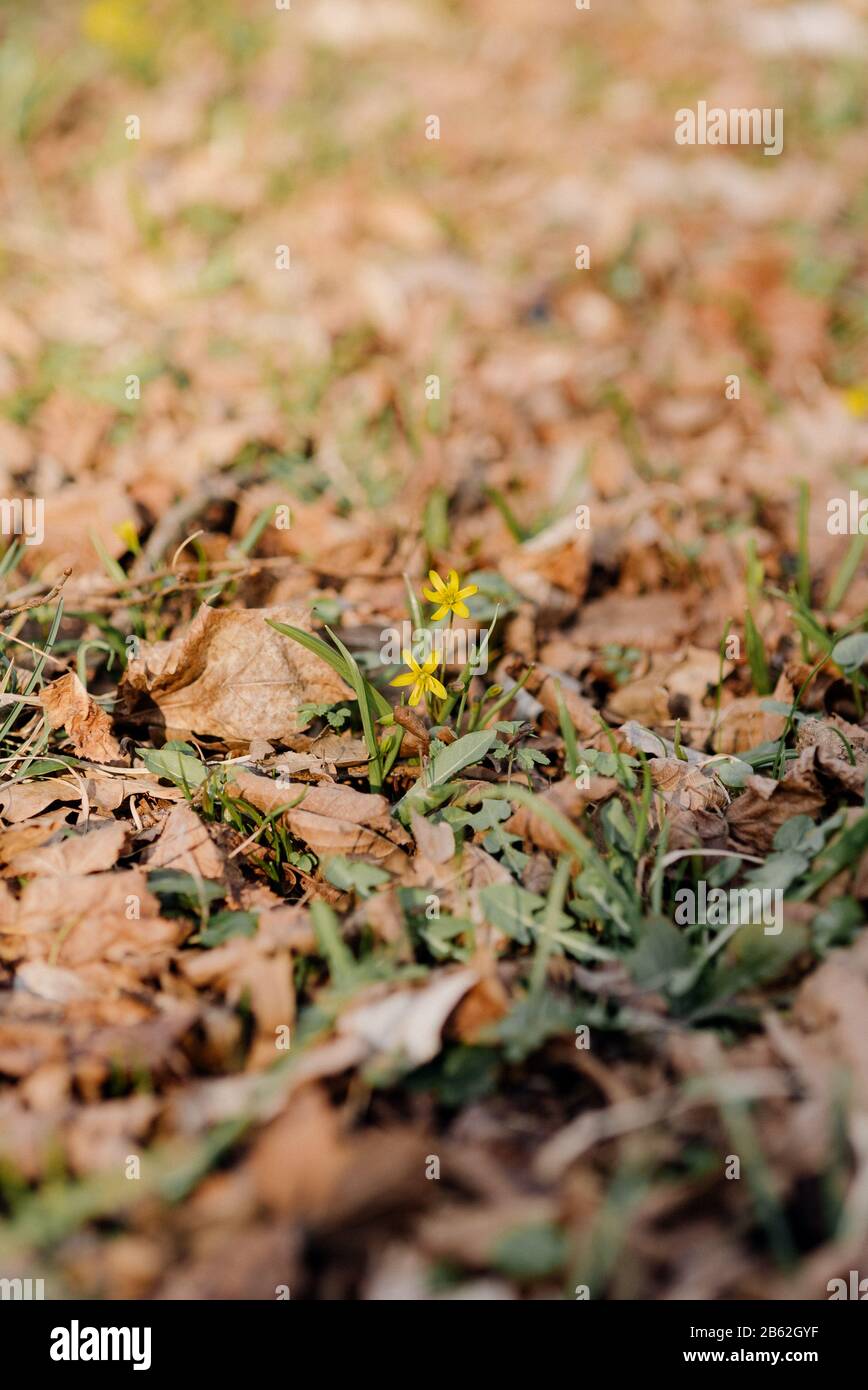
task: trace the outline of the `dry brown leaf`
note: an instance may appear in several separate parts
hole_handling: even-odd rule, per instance
[[[868,771],[868,731],[837,716],[833,716],[826,720],[804,719],[798,726],[796,744],[798,752],[815,745],[818,750],[818,762],[824,774],[837,780],[856,796],[862,796]]]
[[[23,559],[26,568],[33,568],[38,562],[41,573],[53,578],[65,567],[73,567],[76,578],[103,569],[99,553],[94,544],[94,536],[112,559],[120,558],[128,544],[120,537],[119,528],[129,524],[135,513],[135,508],[124,488],[113,477],[102,477],[97,481],[77,482],[58,489],[45,498],[44,542],[32,551],[25,548]]]
[[[391,815],[388,801],[382,796],[359,792],[347,786],[334,784],[318,785],[278,782],[235,766],[228,788],[231,795],[240,796],[267,813],[289,806],[282,816],[282,822],[319,855],[352,855],[371,858],[388,868],[400,868],[408,862],[401,847],[411,844],[410,838]]]
[[[145,872],[139,868],[102,873],[31,879],[24,887],[11,916],[7,914],[0,921],[0,930],[20,934],[46,934],[61,928],[65,931],[88,919],[103,916],[113,919],[117,923],[123,921],[132,902],[142,917],[156,916],[159,910],[158,900],[148,890]]]
[[[689,811],[706,810],[726,810],[730,799],[726,789],[713,773],[677,758],[649,758],[648,766],[652,783],[667,802]]]
[[[557,723],[559,716],[559,694],[565,705],[576,730],[579,739],[588,739],[599,733],[600,725],[597,713],[592,703],[578,692],[575,681],[559,673],[546,671],[543,667],[538,667],[533,679],[527,685],[553,721]],[[541,683],[536,679],[542,674]]]
[[[495,974],[487,974],[467,993],[457,1006],[449,1031],[450,1035],[465,1043],[472,1044],[477,1043],[490,1027],[509,1012],[510,1001],[508,992]]]
[[[786,726],[786,715],[762,709],[766,698],[751,697],[734,701],[723,710],[715,732],[713,742],[716,753],[736,754],[769,741],[780,739]],[[792,685],[786,676],[782,674],[777,683],[771,699],[790,705],[794,694]]]
[[[81,799],[81,790],[69,781],[53,778],[28,783],[16,782],[0,790],[0,812],[5,820],[12,824],[23,822],[40,815],[45,809],[55,803],[78,803]]]
[[[802,984],[795,1005],[794,1018],[804,1028],[813,1034],[823,1053],[837,1064],[845,1063],[856,1086],[859,1102],[863,1110],[868,1106],[868,939],[863,937],[851,948],[835,951]]]
[[[71,672],[48,684],[42,692],[41,700],[48,724],[51,728],[66,727],[76,755],[98,762],[117,762],[122,756],[120,746],[111,732],[111,720],[107,712],[100,707],[87,692],[76,674]]]
[[[455,856],[455,836],[451,826],[444,821],[434,825],[414,810],[411,815],[411,829],[419,852],[432,863],[443,864],[448,862]]]
[[[149,858],[149,868],[169,868],[207,879],[218,880],[224,877],[226,867],[224,858],[212,838],[207,827],[187,801],[183,801],[174,806],[167,816],[160,835]]]
[[[675,593],[659,592],[632,597],[614,593],[584,605],[576,632],[576,638],[583,646],[602,647],[612,644],[650,651],[670,651],[689,631],[691,624],[684,595]]]
[[[350,1147],[341,1140],[342,1128],[339,1113],[324,1099],[320,1090],[314,1086],[307,1086],[292,1098],[286,1111],[265,1130],[251,1154],[246,1167],[255,1184],[258,1196],[267,1209],[285,1216],[294,1214],[307,1220],[326,1214],[335,1189],[350,1159]]]
[[[90,828],[85,834],[72,833],[57,842],[19,849],[7,862],[5,875],[43,875],[50,876],[83,875],[104,871],[113,867],[123,850],[128,828],[118,820]]]
[[[591,776],[587,788],[578,789],[571,777],[564,778],[548,787],[539,798],[572,822],[577,822],[587,805],[606,800],[618,790],[618,782],[613,778]],[[505,829],[542,848],[558,854],[564,851],[564,843],[557,831],[544,819],[526,807],[520,807],[506,822]]]
[[[137,774],[134,778],[107,774],[90,776],[85,779],[85,791],[90,807],[105,815],[118,809],[123,803],[134,797],[143,796],[156,800],[173,802],[185,799],[183,790],[179,787],[162,783],[154,776]]]
[[[48,814],[0,831],[0,864],[7,865],[21,852],[32,850],[47,844],[59,828],[67,823],[67,811],[57,810]]]
[[[784,822],[796,815],[805,814],[815,818],[823,808],[827,797],[820,786],[814,763],[817,752],[809,747],[789,767],[783,781],[756,775],[747,778],[744,792],[733,801],[726,814],[732,843],[737,847],[761,854],[771,851],[776,832]]]
[[[83,979],[81,975],[70,969],[52,966],[43,961],[34,960],[20,966],[16,972],[16,985],[41,998],[57,1003],[68,1003],[72,1001],[93,998],[95,990]]]
[[[186,634],[170,641],[142,644],[139,656],[130,662],[120,689],[128,693],[148,695],[158,708],[170,732],[203,734],[246,743],[254,739],[281,740],[295,733],[299,706],[306,701],[332,703],[356,698],[327,664],[268,625],[267,618],[312,631],[307,612],[300,605],[242,610],[217,610],[203,604]]]
[[[338,1034],[355,1038],[364,1042],[372,1056],[398,1057],[413,1067],[424,1065],[439,1053],[441,1046],[441,1034],[446,1021],[458,1003],[480,978],[476,969],[466,968],[455,971],[445,971],[421,989],[398,990],[372,1003],[364,1003],[345,1012],[338,1022]]]
[[[710,687],[718,681],[720,670],[720,653],[689,646],[674,658],[658,653],[653,654],[649,671],[638,679],[626,682],[608,697],[608,707],[622,719],[633,719],[655,726],[663,723],[671,716],[697,721],[702,713],[702,703]],[[724,662],[722,674],[727,675],[732,664]]]

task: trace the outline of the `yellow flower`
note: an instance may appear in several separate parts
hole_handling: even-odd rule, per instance
[[[412,706],[418,704],[423,695],[431,692],[441,699],[446,699],[447,690],[433,674],[437,664],[437,656],[433,654],[420,666],[410,651],[405,649],[402,654],[403,660],[410,670],[393,679],[390,684],[396,687],[412,685],[408,703]]]
[[[139,542],[137,530],[134,521],[129,518],[113,527],[115,532],[125,544],[128,550],[137,555],[140,554],[141,548]]]
[[[845,403],[851,414],[858,417],[868,414],[868,382],[849,388],[844,394]]]
[[[92,0],[83,11],[81,25],[85,37],[95,44],[109,49],[125,60],[149,57],[156,44],[158,36],[156,28],[142,3],[135,3],[131,0]]]
[[[439,605],[432,616],[432,621],[437,621],[450,611],[460,618],[466,618],[470,616],[468,608],[462,600],[476,593],[479,587],[475,585],[469,585],[461,589],[458,573],[454,570],[450,571],[445,582],[437,572],[433,570],[428,573],[432,589],[423,589],[424,596],[431,602]]]

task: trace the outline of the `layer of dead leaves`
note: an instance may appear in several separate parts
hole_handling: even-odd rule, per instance
[[[751,1023],[679,1020],[621,969],[552,961],[555,986],[632,1013],[635,1030],[601,1032],[588,1053],[561,1034],[453,1096],[448,1068],[426,1087],[403,1078],[470,1052],[488,1066],[491,1030],[521,998],[521,958],[479,908],[480,891],[511,876],[476,835],[458,856],[451,827],[415,815],[404,830],[391,809],[414,782],[430,730],[412,730],[384,796],[367,790],[367,750],[357,731],[307,730],[300,706],[354,701],[330,668],[268,626],[267,617],[314,631],[313,602],[336,606],[350,648],[374,650],[431,563],[492,576],[510,594],[496,679],[507,684],[534,669],[505,716],[527,720],[551,761],[535,782],[544,800],[573,823],[620,795],[614,778],[596,774],[581,791],[563,771],[562,701],[584,747],[610,752],[603,714],[622,752],[649,758],[652,834],[668,826],[668,850],[767,856],[785,821],[864,807],[868,732],[847,684],[826,671],[811,684],[784,777],[752,773],[736,792],[717,777],[718,760],[781,738],[787,720],[755,692],[745,660],[720,662],[725,626],[743,638],[748,545],[779,592],[793,576],[799,539],[793,476],[810,475],[809,539],[815,604],[827,604],[843,553],[826,528],[825,498],[847,493],[842,466],[868,463],[868,420],[844,398],[868,370],[847,309],[866,288],[855,196],[868,174],[864,124],[843,128],[832,151],[815,128],[829,98],[809,38],[818,23],[830,58],[844,65],[868,46],[859,8],[839,3],[789,28],[751,6],[534,6],[501,0],[445,7],[325,0],[277,16],[240,66],[230,46],[177,14],[139,38],[160,80],[141,82],[117,26],[84,40],[74,12],[29,17],[22,32],[48,72],[70,46],[88,59],[2,142],[5,301],[0,316],[0,493],[46,497],[45,540],[3,584],[16,638],[40,646],[45,634],[26,606],[71,567],[62,636],[82,646],[145,615],[120,683],[91,646],[85,687],[67,648],[19,720],[0,800],[0,1165],[9,1233],[0,1238],[0,1274],[44,1273],[51,1295],[121,1298],[352,1298],[562,1298],[589,1268],[612,1299],[825,1298],[827,1280],[868,1260],[868,941],[791,961],[782,992],[750,991]],[[767,105],[768,64],[818,119],[793,133],[793,160],[681,150],[672,143],[672,91],[701,79],[727,105]],[[181,737],[228,766],[228,792],[279,823],[308,857],[269,880],[261,837],[219,822],[141,756]],[[439,895],[444,914],[469,914],[479,930],[473,958],[417,973],[399,891]],[[323,970],[311,902],[332,904],[349,951],[373,941],[401,974],[346,991]],[[152,888],[154,872],[183,873],[257,926],[211,945]],[[753,614],[773,657],[777,702],[787,704],[806,677],[786,603],[770,595]],[[529,854],[523,886],[544,895],[563,844],[549,822],[523,807],[505,825]],[[741,1182],[722,1176],[731,1151],[758,1153],[793,1246],[781,1255]],[[805,209],[842,277],[829,297],[804,291],[813,246],[785,235]],[[333,855],[365,862],[392,877],[366,901],[327,881],[316,864]],[[868,896],[866,856],[825,884],[820,904]],[[828,621],[848,625],[868,606],[868,574],[862,566]],[[133,412],[118,404],[126,362],[155,363]],[[65,768],[35,777],[29,762],[43,721]],[[257,516],[290,504],[293,524],[243,545]],[[144,137],[110,158],[102,146],[133,110]],[[436,160],[421,133],[430,102],[443,116]],[[273,253],[291,227],[293,275],[275,275]],[[437,415],[422,400],[433,359],[444,389]],[[593,273],[571,272],[575,241],[593,245]],[[325,1013],[298,1044],[302,1003]],[[743,398],[731,409],[721,383],[739,370]],[[53,359],[78,362],[78,379],[46,374]],[[241,25],[263,23],[254,4],[236,6]],[[591,531],[575,530],[576,505],[591,507]],[[275,1064],[275,1037],[286,1028],[293,1045]],[[818,905],[801,903],[793,921],[804,928]],[[429,522],[448,503],[446,534]]]

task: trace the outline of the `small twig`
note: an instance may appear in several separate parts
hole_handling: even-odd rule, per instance
[[[72,568],[67,567],[60,578],[46,594],[36,597],[16,606],[0,611],[0,621],[32,609],[43,606],[56,597],[72,573]]]

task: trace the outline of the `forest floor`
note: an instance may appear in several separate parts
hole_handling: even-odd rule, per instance
[[[580,11],[567,0],[328,0],[22,4],[0,15],[0,483],[4,534],[0,581],[0,1276],[44,1277],[48,1297],[292,1299],[828,1298],[831,1280],[868,1268],[868,635],[868,572],[858,504],[868,491],[868,24],[855,4],[769,6],[614,0]],[[678,145],[675,113],[698,104],[783,111],[784,149]]]

